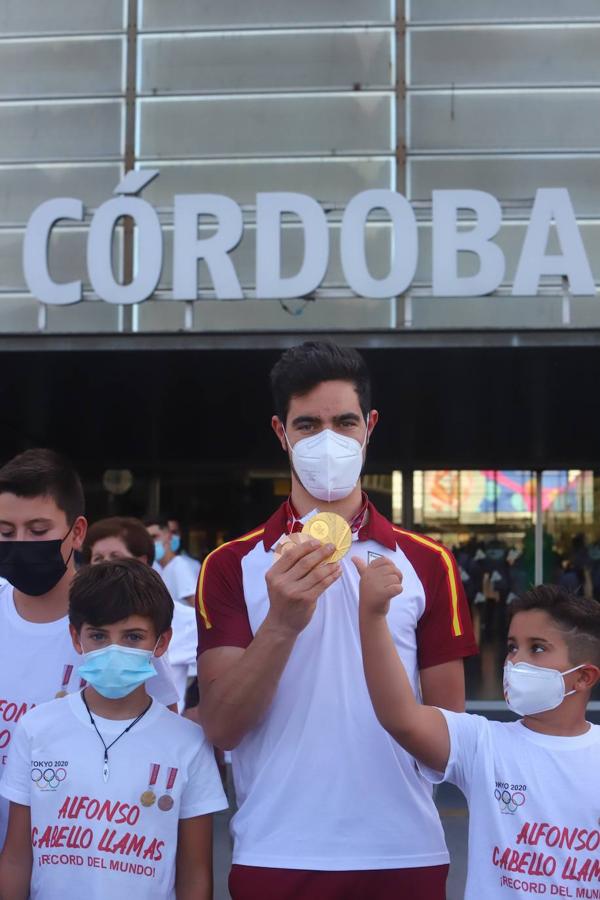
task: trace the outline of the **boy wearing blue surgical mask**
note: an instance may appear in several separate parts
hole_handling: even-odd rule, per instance
[[[452,712],[419,704],[386,624],[391,605],[401,603],[402,578],[389,560],[380,559],[368,565],[358,558],[354,561],[361,575],[359,616],[364,669],[371,700],[380,723],[403,748],[414,756],[422,774],[431,782],[450,781],[460,787],[467,799],[470,811],[468,873],[465,900],[500,900],[540,894],[575,897],[575,885],[597,885],[576,896],[594,896],[600,880],[600,726],[586,722],[586,708],[593,688],[600,680],[600,606],[596,601],[576,596],[557,586],[537,586],[513,602],[504,675],[505,698],[509,708],[523,718],[511,723],[492,722],[480,716]]]
[[[11,757],[0,790],[11,803],[7,838],[0,862],[0,896],[9,900],[63,897],[84,898],[179,898],[207,900],[212,896],[212,813],[227,806],[212,751],[198,726],[174,714],[147,695],[146,681],[155,674],[154,661],[166,652],[171,635],[172,602],[158,575],[138,560],[128,559],[89,566],[76,577],[70,591],[69,618],[73,644],[81,659],[77,674],[87,683],[81,692],[37,707],[22,718],[15,732]]]

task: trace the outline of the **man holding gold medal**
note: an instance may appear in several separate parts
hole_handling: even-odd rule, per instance
[[[201,719],[209,741],[231,751],[239,809],[232,821],[234,848],[229,890],[234,900],[387,900],[409,896],[414,900],[443,900],[449,859],[442,828],[428,787],[409,756],[381,729],[371,706],[363,674],[358,625],[358,573],[353,556],[369,564],[384,555],[402,572],[403,591],[392,603],[387,621],[416,695],[426,703],[454,710],[464,709],[463,657],[476,652],[467,605],[454,561],[443,545],[391,525],[371,504],[359,485],[367,447],[379,414],[371,408],[369,375],[358,352],[332,344],[310,342],[288,350],[272,369],[271,384],[275,406],[272,427],[291,464],[292,495],[264,525],[212,552],[204,562],[197,590]]]

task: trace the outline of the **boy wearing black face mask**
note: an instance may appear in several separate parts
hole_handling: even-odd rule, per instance
[[[69,463],[51,450],[33,448],[19,455],[0,468],[0,576],[9,582],[0,586],[0,630],[3,646],[0,662],[0,780],[9,757],[11,737],[17,722],[27,710],[43,702],[80,689],[80,680],[76,672],[78,660],[69,636],[67,615],[69,586],[75,574],[74,553],[82,547],[87,525],[84,515],[84,497],[80,480]],[[178,699],[166,663],[162,661],[159,675],[149,683],[149,692],[166,704],[176,703]],[[7,803],[0,797],[0,850],[4,841],[7,817]]]
[[[416,758],[422,774],[432,782],[447,780],[457,785],[467,797],[470,811],[468,873],[465,900],[501,900],[541,894],[567,897],[596,895],[600,878],[600,726],[586,722],[586,708],[592,689],[600,678],[600,605],[595,601],[571,594],[557,586],[538,586],[512,602],[504,680],[505,699],[510,709],[523,717],[515,723],[489,721],[481,716],[452,712],[418,704],[387,625],[390,606],[402,604],[401,575],[389,560],[380,559],[368,565],[358,558],[354,561],[360,573],[360,628],[364,668],[370,696],[379,721],[394,739]],[[582,884],[597,886],[588,888],[574,888]]]

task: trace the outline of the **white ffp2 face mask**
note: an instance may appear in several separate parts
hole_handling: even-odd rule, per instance
[[[368,426],[362,446],[356,439],[341,435],[329,429],[325,429],[316,435],[303,438],[292,447],[292,465],[302,485],[310,495],[323,501],[330,502],[342,499],[348,496],[357,484],[363,464],[363,452],[368,434]],[[284,429],[285,436],[290,448],[290,442]]]
[[[557,708],[563,701],[565,697],[575,693],[575,690],[565,693],[565,685],[563,676],[583,667],[579,665],[563,672],[554,669],[523,663],[514,664],[508,660],[504,667],[504,693],[507,704],[511,710],[519,715],[532,715]]]

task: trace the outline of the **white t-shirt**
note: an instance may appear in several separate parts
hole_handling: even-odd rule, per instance
[[[0,588],[0,637],[2,641],[2,651],[0,657],[0,783],[9,757],[11,737],[17,722],[28,709],[51,700],[61,691],[68,693],[80,690],[81,681],[76,671],[83,660],[73,647],[66,617],[45,624],[33,623],[22,618],[15,608],[12,585],[5,583]],[[147,689],[152,696],[167,706],[179,700],[168,662],[160,658],[153,661],[158,674],[147,682]],[[0,796],[0,851],[4,842],[8,811],[8,805]]]
[[[10,759],[0,790],[6,799],[31,807],[33,856],[31,900],[82,900],[142,900],[174,898],[178,820],[223,810],[227,806],[212,748],[208,745],[199,726],[173,713],[155,701],[144,717],[109,750],[110,775],[106,784],[103,779],[103,746],[92,725],[79,692],[62,701],[46,703],[25,715],[15,731]],[[93,717],[107,745],[131,722]],[[151,791],[153,803],[145,806],[141,796]]]
[[[587,733],[574,737],[544,736],[527,728],[522,722],[500,723],[475,715],[455,713],[442,710],[449,727],[451,746],[449,762],[443,775],[420,766],[422,772],[434,782],[447,780],[457,785],[466,796],[470,811],[469,832],[468,874],[465,900],[508,900],[535,895],[566,897],[600,897],[600,726],[592,725]]]
[[[173,626],[173,636],[169,650],[169,658],[173,666],[182,665],[193,666],[195,671],[197,648],[197,637],[196,618],[194,605],[184,602],[186,598],[195,596],[198,570],[186,557],[175,556],[165,567],[155,562],[153,567],[161,577],[174,603]]]

